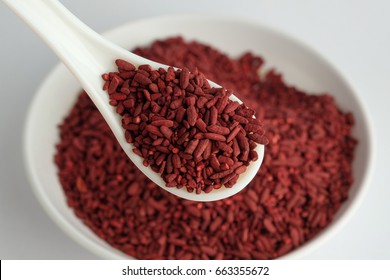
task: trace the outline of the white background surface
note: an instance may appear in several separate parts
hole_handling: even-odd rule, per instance
[[[130,1],[126,0],[62,0],[62,3],[94,29],[101,32],[126,22],[151,16],[184,13],[213,13],[238,16],[269,25],[286,32],[304,41],[316,49],[333,62],[359,90],[375,125],[376,154],[375,171],[368,195],[359,210],[348,224],[332,239],[305,258],[310,259],[390,259],[390,147],[390,72],[389,68],[390,62],[390,1],[328,0],[315,1],[303,0],[292,1],[258,0],[250,1],[246,0],[234,1],[199,0],[195,1],[167,0]],[[54,55],[29,28],[0,2],[0,259],[94,259],[98,258],[79,246],[57,227],[43,211],[33,194],[27,180],[23,163],[22,142],[22,135],[26,112],[34,93],[47,74],[59,62]]]

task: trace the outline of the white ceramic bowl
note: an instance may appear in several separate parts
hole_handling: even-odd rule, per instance
[[[323,231],[309,242],[285,256],[283,258],[300,258],[332,236],[352,215],[361,201],[367,189],[373,161],[372,133],[369,119],[356,91],[330,63],[314,51],[300,42],[275,30],[256,24],[229,18],[202,16],[171,16],[167,17],[153,18],[127,24],[106,33],[106,37],[128,50],[140,45],[146,45],[157,39],[180,34],[187,39],[195,39],[207,43],[232,56],[237,56],[245,51],[250,50],[266,59],[267,66],[274,67],[283,73],[288,82],[310,92],[328,92],[332,94],[341,108],[354,113],[356,124],[352,134],[359,140],[353,165],[353,170],[355,182],[350,192],[350,197],[337,214],[333,222]],[[76,217],[66,203],[64,194],[60,185],[53,159],[55,152],[55,145],[59,139],[57,126],[68,113],[80,91],[80,87],[78,83],[63,65],[58,65],[49,75],[38,91],[32,104],[27,119],[24,142],[26,166],[34,191],[44,208],[55,222],[67,233],[80,244],[103,258],[112,259],[128,258],[128,256],[113,248],[98,237]]]

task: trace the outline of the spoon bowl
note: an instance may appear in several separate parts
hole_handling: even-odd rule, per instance
[[[248,185],[260,168],[264,154],[264,145],[257,145],[255,150],[258,155],[258,160],[251,163],[243,174],[241,174],[236,184],[231,188],[222,187],[209,193],[203,193],[198,194],[188,192],[186,188],[166,187],[164,181],[161,176],[150,168],[143,165],[143,159],[133,152],[133,145],[128,143],[124,136],[124,130],[121,125],[121,117],[109,103],[108,95],[102,88],[101,74],[115,70],[115,59],[122,59],[131,63],[137,67],[144,64],[149,64],[154,69],[162,68],[167,69],[169,66],[143,58],[128,51],[107,40],[88,27],[56,0],[2,0],[28,24],[49,46],[79,81],[106,121],[124,151],[134,164],[152,181],[170,193],[183,198],[196,201],[211,201],[223,199],[236,194]],[[242,103],[236,96],[232,95],[229,99]],[[209,81],[211,87],[222,87],[215,83]]]

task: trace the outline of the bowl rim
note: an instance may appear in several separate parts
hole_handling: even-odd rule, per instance
[[[216,21],[220,22],[227,21],[239,24],[242,24],[261,29],[267,32],[272,33],[279,37],[283,37],[314,56],[339,77],[346,87],[352,94],[355,99],[357,105],[362,113],[363,126],[367,129],[367,156],[366,165],[359,190],[348,208],[338,220],[336,223],[332,223],[324,229],[312,239],[290,252],[280,257],[279,259],[299,259],[311,252],[327,241],[340,231],[357,211],[368,191],[373,174],[375,158],[376,157],[375,146],[374,127],[372,119],[360,97],[362,95],[359,91],[341,71],[328,59],[314,48],[299,38],[295,37],[280,29],[258,20],[252,20],[237,16],[202,14],[191,13],[189,14],[173,14],[167,15],[146,17],[132,21],[126,22],[103,32],[102,35],[107,36],[131,25],[143,24],[152,21],[169,21],[200,20]],[[60,61],[45,77],[38,88],[35,92],[26,115],[23,131],[23,146],[24,164],[29,182],[35,195],[43,208],[50,218],[69,236],[80,245],[96,255],[106,259],[135,259],[112,247],[113,252],[97,244],[92,240],[88,238],[70,224],[54,206],[51,202],[49,198],[42,189],[38,176],[30,166],[33,166],[32,157],[30,154],[28,134],[30,136],[32,117],[41,91],[57,72],[63,71],[65,67]]]

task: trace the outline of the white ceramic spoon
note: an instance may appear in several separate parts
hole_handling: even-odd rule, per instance
[[[161,67],[165,69],[169,66],[145,59],[130,52],[106,40],[83,23],[56,0],[2,0],[6,4],[36,32],[57,55],[79,81],[105,119],[126,154],[139,169],[156,184],[169,192],[183,198],[196,201],[211,201],[223,199],[238,193],[253,179],[261,165],[264,154],[264,145],[257,145],[258,160],[250,164],[245,173],[241,174],[236,184],[231,188],[222,187],[207,194],[203,192],[200,194],[190,193],[184,188],[179,189],[165,187],[165,183],[158,173],[154,172],[150,167],[146,167],[142,164],[143,159],[132,152],[133,146],[125,141],[124,130],[121,126],[121,117],[109,103],[108,94],[102,90],[103,81],[100,74],[116,70],[115,60],[119,58],[130,62],[136,66],[149,63],[155,70]],[[232,95],[231,100],[241,102],[238,98]],[[210,81],[211,87],[220,87],[220,86]]]

